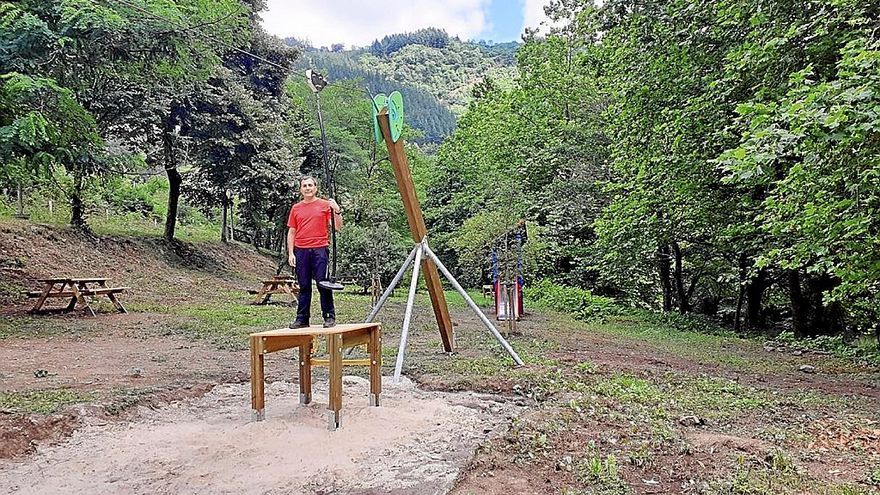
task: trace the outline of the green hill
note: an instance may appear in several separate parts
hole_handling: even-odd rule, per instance
[[[472,98],[471,93],[473,86],[488,76],[496,80],[512,79],[515,75],[514,55],[519,43],[492,44],[485,42],[464,42],[437,29],[427,29],[410,33],[390,35],[374,42],[371,47],[343,50],[340,46],[316,48],[293,38],[284,40],[290,45],[300,47],[305,52],[300,62],[302,68],[311,67],[324,72],[331,81],[353,80],[374,94],[399,90],[404,96],[408,124],[423,132],[425,142],[440,142],[454,130],[457,116],[463,112]]]

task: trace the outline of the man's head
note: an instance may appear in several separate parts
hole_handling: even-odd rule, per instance
[[[315,198],[318,192],[318,186],[317,181],[314,177],[310,176],[303,176],[299,181],[300,188],[300,192],[305,200],[309,200]]]

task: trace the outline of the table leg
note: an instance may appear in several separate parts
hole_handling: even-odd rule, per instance
[[[251,357],[251,386],[252,390],[251,397],[253,413],[253,419],[256,421],[261,421],[265,418],[264,403],[264,358],[262,346],[262,341],[260,337],[250,337]]]
[[[380,401],[379,399],[381,391],[381,330],[378,325],[371,330],[370,335],[369,349],[370,359],[370,406],[380,406]]]
[[[95,313],[80,291],[80,289],[85,289],[85,284],[79,284],[71,283],[71,287],[74,294],[77,302],[84,305],[85,309],[87,309],[92,316],[95,316]]]
[[[265,304],[266,302],[266,298],[265,294],[267,290],[267,287],[265,283],[264,283],[261,289],[257,294],[253,302],[253,304],[258,305]]]
[[[300,393],[300,403],[305,405],[311,403],[312,394],[311,373],[311,355],[313,344],[312,337],[307,343],[299,346],[299,371]]]
[[[74,310],[78,301],[77,297],[74,292],[74,294],[68,304],[62,311],[68,312]],[[71,290],[73,291],[74,282],[61,282],[61,287],[58,293],[64,292],[64,290],[68,284],[71,286]]]
[[[110,293],[109,292],[108,297],[120,313],[127,313],[127,311],[120,301],[118,300],[114,294]]]
[[[40,311],[48,296],[55,284],[54,282],[46,282],[42,292],[31,311],[31,312],[35,313]],[[63,291],[63,284],[62,286],[62,293]]]
[[[107,295],[111,302],[116,308],[119,312],[123,313],[127,313],[127,311],[122,304],[116,297],[114,293],[108,293]],[[99,284],[102,288],[107,288],[106,282],[102,280]]]
[[[340,426],[340,411],[342,403],[342,336],[339,334],[328,334],[329,370],[329,403],[328,410],[329,429],[334,430]]]

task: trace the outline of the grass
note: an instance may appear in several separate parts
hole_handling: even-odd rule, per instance
[[[50,414],[67,405],[92,401],[95,397],[93,394],[66,389],[49,389],[23,392],[0,392],[0,410],[29,413]]]
[[[164,222],[155,221],[137,213],[112,213],[92,212],[86,217],[86,222],[90,229],[97,235],[119,237],[161,237],[164,233]],[[175,238],[181,241],[193,243],[203,243],[220,241],[220,227],[200,218],[192,222],[178,221],[175,232]],[[70,222],[70,212],[68,207],[57,208],[51,213],[45,208],[33,208],[28,210],[29,221],[64,228],[68,227]],[[10,221],[15,211],[9,209],[6,213],[0,212],[0,220]]]
[[[133,236],[142,237],[161,237],[164,233],[164,223],[151,220],[136,213],[121,214],[115,213],[108,216],[93,216],[88,220],[88,224],[95,233],[102,236],[125,237]],[[205,222],[196,222],[190,223],[178,222],[175,231],[175,238],[181,241],[192,243],[204,243],[220,241],[220,226]]]
[[[7,338],[35,338],[59,335],[72,332],[81,333],[87,332],[91,333],[95,330],[84,321],[67,319],[63,320],[54,319],[50,316],[29,316],[0,316],[0,340]]]
[[[851,483],[825,483],[817,485],[816,480],[801,472],[786,453],[777,449],[765,456],[740,455],[736,461],[732,473],[725,477],[707,482],[702,493],[709,495],[750,495],[754,494],[781,495],[797,495],[807,493],[827,495],[877,495],[877,490],[868,486]]]

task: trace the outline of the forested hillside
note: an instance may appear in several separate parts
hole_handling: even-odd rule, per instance
[[[513,55],[520,44],[516,43],[499,44],[466,42],[450,37],[442,30],[427,29],[410,33],[390,35],[375,41],[369,49],[359,48],[344,51],[340,45],[329,48],[317,49],[306,43],[290,38],[286,40],[288,44],[304,51],[297,66],[302,70],[311,67],[321,70],[335,81],[346,81],[357,90],[389,93],[397,89],[404,95],[407,119],[411,126],[423,132],[424,136],[416,140],[438,143],[455,129],[456,116],[461,114],[472,99],[474,87],[488,77],[495,80],[512,82],[515,74]]]

